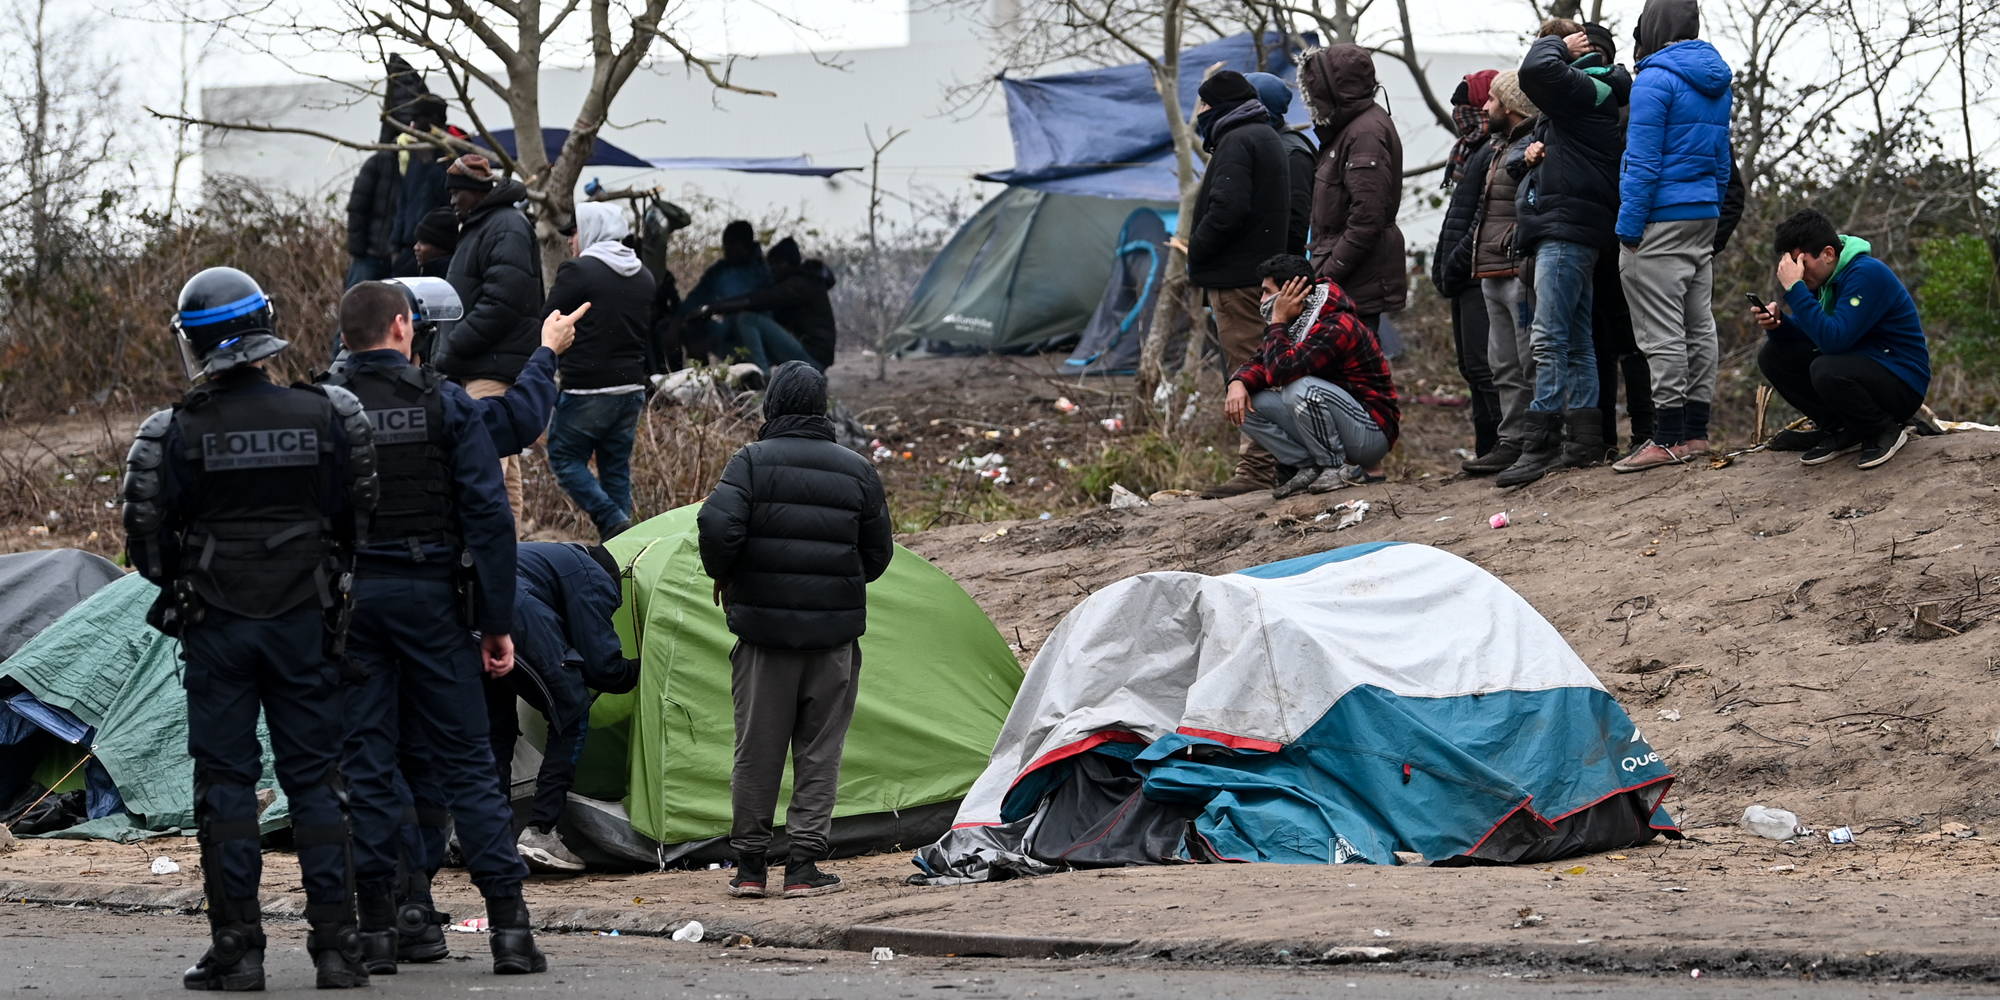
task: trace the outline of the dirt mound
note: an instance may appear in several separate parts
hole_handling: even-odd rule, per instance
[[[1164,499],[1143,509],[1101,509],[1050,521],[953,526],[900,538],[964,584],[1027,662],[1062,616],[1091,591],[1130,575],[1159,569],[1220,573],[1354,543],[1391,540],[1437,545],[1477,563],[1513,586],[1553,623],[1638,722],[1682,779],[1669,801],[1692,825],[1728,824],[1753,802],[1791,809],[1817,829],[1844,825],[1878,833],[1933,831],[1947,821],[1979,822],[2000,810],[1993,793],[2000,713],[1999,628],[1988,620],[2000,611],[1999,434],[1967,434],[1913,441],[1890,466],[1863,472],[1845,460],[1807,469],[1790,454],[1754,454],[1718,470],[1705,465],[1621,477],[1605,469],[1567,471],[1511,493],[1467,478],[1372,487],[1279,503],[1262,494],[1222,501]],[[1364,522],[1336,533],[1339,516],[1319,517],[1335,504],[1360,499],[1370,503]],[[1487,519],[1504,510],[1512,525],[1493,530]]]

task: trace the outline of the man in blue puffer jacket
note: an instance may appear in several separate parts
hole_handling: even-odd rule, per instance
[[[1732,171],[1730,154],[1731,70],[1711,43],[1700,40],[1698,0],[1647,0],[1635,30],[1638,59],[1620,188],[1622,201],[1616,229],[1621,248],[1620,273],[1639,345],[1649,360],[1655,414],[1654,438],[1614,465],[1615,471],[1630,472],[1679,463],[1708,450],[1708,418],[1716,381],[1719,350],[1712,305],[1712,257],[1720,210]]]

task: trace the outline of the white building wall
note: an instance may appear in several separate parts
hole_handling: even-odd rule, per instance
[[[806,53],[738,59],[732,70],[736,83],[778,93],[774,99],[718,91],[701,75],[671,64],[635,75],[618,98],[603,137],[640,157],[809,155],[816,164],[867,166],[870,152],[863,126],[882,137],[889,128],[910,130],[881,157],[885,221],[913,222],[912,204],[956,198],[967,211],[999,190],[972,175],[1011,166],[1013,160],[1003,98],[996,89],[981,107],[949,112],[946,90],[989,73],[989,54],[970,23],[944,12],[912,10],[906,46],[852,51],[818,58]],[[582,176],[613,186],[663,184],[670,199],[705,195],[751,217],[795,214],[821,232],[856,232],[868,224],[868,177],[862,172],[825,179],[715,171],[663,171],[589,167]],[[240,176],[269,187],[341,203],[364,154],[307,136],[210,130],[204,141],[202,167],[207,178]],[[308,83],[204,89],[204,115],[215,120],[264,122],[366,140],[378,132],[378,103],[352,100],[352,89],[331,83]],[[1433,121],[1401,63],[1379,59],[1385,101],[1404,130],[1407,164],[1413,167],[1441,160],[1452,139]],[[1436,173],[1412,180],[1402,220],[1411,248],[1426,247],[1434,240],[1438,213],[1423,206],[1439,181]],[[580,70],[555,69],[543,74],[545,124],[561,127],[564,113],[578,104],[588,76]],[[1463,73],[1506,64],[1495,57],[1442,53],[1429,56],[1434,89],[1447,96]],[[489,128],[507,127],[502,102],[490,97],[477,105]]]

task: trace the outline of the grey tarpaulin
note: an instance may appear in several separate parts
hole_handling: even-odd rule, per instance
[[[125,574],[117,565],[99,555],[75,549],[57,549],[0,555],[0,661],[4,661],[29,640],[84,599]]]

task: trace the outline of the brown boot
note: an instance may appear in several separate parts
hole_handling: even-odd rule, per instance
[[[1239,461],[1232,478],[1202,491],[1201,498],[1214,499],[1238,496],[1254,492],[1273,489],[1277,484],[1277,464],[1275,458],[1260,445],[1246,439],[1244,446],[1239,453]]]

